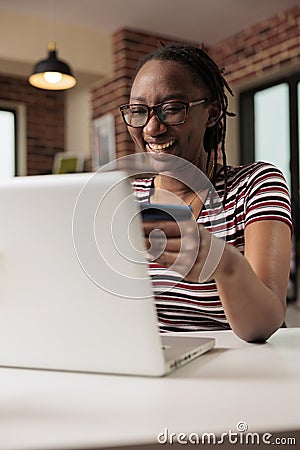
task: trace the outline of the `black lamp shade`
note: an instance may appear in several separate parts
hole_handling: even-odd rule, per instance
[[[72,88],[76,85],[76,81],[70,68],[68,64],[58,59],[57,58],[55,49],[51,49],[53,50],[49,50],[48,58],[40,61],[35,65],[32,75],[29,78],[29,83],[34,86],[38,88],[52,90],[64,90]]]

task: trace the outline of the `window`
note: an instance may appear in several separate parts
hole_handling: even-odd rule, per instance
[[[27,176],[27,135],[26,131],[27,127],[26,122],[26,105],[19,102],[12,102],[0,99],[0,179],[9,178],[13,176]]]
[[[16,175],[17,169],[17,163],[16,140],[16,116],[15,111],[11,110],[4,110],[0,109],[0,134],[1,138],[0,143],[0,179],[10,178]]]
[[[296,73],[268,84],[240,93],[240,147],[241,151],[240,156],[242,164],[260,160],[271,162],[281,169],[287,181],[291,194],[293,223],[295,228],[294,241],[294,246],[296,266],[295,270],[300,267],[300,217],[299,194],[300,175],[299,154],[300,130],[300,74]],[[293,297],[296,296],[297,285],[300,281],[295,282]]]
[[[290,189],[292,201],[294,224],[298,231],[300,226],[299,193],[299,181],[300,177],[299,156],[300,126],[300,74],[295,74],[268,85],[257,87],[240,94],[240,122],[241,126],[240,139],[240,159],[243,164],[259,160],[269,161],[278,166],[284,174]]]
[[[254,94],[254,138],[255,160],[261,160],[274,163],[277,167],[281,169],[287,181],[289,187],[291,192],[290,167],[289,169],[290,155],[289,126],[289,88],[287,83],[282,83],[272,87],[259,91]]]

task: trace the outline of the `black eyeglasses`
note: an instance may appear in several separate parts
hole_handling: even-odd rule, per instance
[[[126,104],[119,107],[124,121],[128,126],[136,128],[144,127],[149,122],[152,110],[159,120],[159,121],[166,125],[176,125],[183,124],[186,120],[187,114],[190,107],[202,104],[214,100],[210,98],[203,99],[189,102],[182,102],[172,101],[160,103],[152,106],[151,107],[144,104]]]

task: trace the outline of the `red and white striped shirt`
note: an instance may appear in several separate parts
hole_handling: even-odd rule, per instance
[[[215,193],[208,195],[197,221],[206,227],[212,233],[235,247],[242,253],[244,252],[244,230],[248,224],[261,220],[277,220],[285,222],[292,229],[290,198],[286,183],[281,171],[271,164],[262,162],[257,162],[245,166],[235,167],[227,166],[227,192],[225,204],[222,204],[224,195],[224,178],[223,171],[218,175],[215,185]],[[189,331],[231,329],[227,319],[214,281],[199,283],[185,281],[178,273],[170,271],[166,273],[166,269],[156,263],[149,263],[149,272],[152,278],[160,331]],[[143,202],[149,201],[150,191],[153,186],[153,178],[135,180],[134,187],[138,201]]]

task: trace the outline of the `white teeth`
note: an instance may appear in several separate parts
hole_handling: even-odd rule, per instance
[[[148,143],[149,148],[153,151],[155,152],[159,152],[163,150],[164,150],[172,145],[175,141],[175,139],[163,144],[150,144]]]

